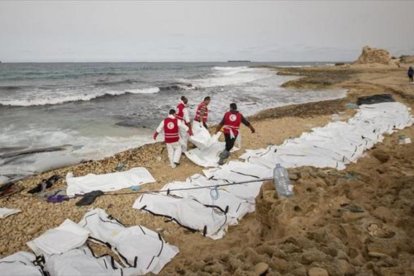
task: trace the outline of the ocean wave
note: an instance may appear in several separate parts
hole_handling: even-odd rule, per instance
[[[93,84],[96,86],[114,86],[124,84],[132,84],[140,82],[138,80],[130,79],[126,79],[124,80],[111,81],[101,80],[97,80],[99,81]]]
[[[149,88],[132,89],[124,91],[108,91],[102,94],[86,94],[70,95],[58,97],[53,97],[47,96],[39,97],[35,99],[26,99],[4,100],[0,100],[0,106],[11,107],[24,107],[35,106],[56,105],[71,102],[92,101],[90,100],[110,98],[127,94],[150,94],[157,93],[161,90],[157,87],[151,87]]]
[[[193,89],[202,88],[206,88],[235,85],[238,85],[254,81],[272,76],[273,74],[272,72],[266,69],[256,68],[251,68],[246,66],[232,67],[212,67],[212,74],[205,78],[193,79],[181,79],[178,81],[186,83],[191,83]]]
[[[126,91],[126,93],[135,94],[152,94],[160,92],[160,88],[158,87],[152,87],[148,88],[134,89],[130,89]]]
[[[216,70],[218,74],[225,75],[230,75],[247,72],[252,72],[257,71],[257,68],[251,68],[246,66],[232,67],[221,67],[217,66],[212,68],[215,72]]]
[[[41,172],[58,167],[61,167],[77,163],[83,160],[100,159],[128,149],[138,147],[151,141],[150,135],[144,132],[144,134],[123,136],[99,136],[93,137],[83,136],[79,131],[66,129],[34,127],[23,129],[15,128],[8,131],[0,133],[0,144],[8,144],[12,141],[13,145],[21,147],[24,145],[25,151],[17,152],[13,155],[12,153],[7,156],[0,157],[0,175],[15,175],[23,176]]]
[[[54,79],[52,80],[65,79],[78,79],[86,76],[90,77],[99,76],[120,76],[124,74],[123,72],[81,72],[83,71],[75,72],[67,72],[61,73],[63,72],[45,71],[30,71],[26,72],[19,72],[17,75],[1,76],[0,79],[4,81],[34,80],[41,79],[49,80]]]
[[[173,83],[165,86],[161,86],[160,89],[162,91],[167,91],[176,90],[174,91],[181,90],[189,90],[194,89],[194,87],[191,83],[185,82],[176,82],[178,83]]]
[[[231,66],[227,67],[216,66],[212,68],[213,70],[222,71],[239,71],[241,70],[252,69],[246,66],[245,66],[229,67]]]

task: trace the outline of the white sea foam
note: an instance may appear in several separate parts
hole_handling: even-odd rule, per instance
[[[134,94],[152,94],[160,92],[160,91],[159,87],[153,87],[149,88],[145,88],[137,89],[127,90],[126,92]]]
[[[194,87],[199,88],[207,88],[225,86],[238,85],[274,76],[274,73],[269,70],[265,69],[257,68],[250,68],[245,66],[235,67],[219,67],[217,66],[212,68],[212,72],[207,78],[193,79],[182,79],[178,81],[188,83],[192,83]]]
[[[146,88],[132,89],[124,91],[102,91],[91,93],[67,92],[70,93],[75,93],[73,94],[67,94],[61,91],[55,91],[58,93],[52,94],[39,92],[35,94],[29,94],[25,95],[20,99],[4,99],[0,100],[0,105],[9,106],[19,106],[24,107],[33,106],[52,105],[61,104],[69,102],[82,101],[88,101],[105,96],[105,95],[112,96],[116,96],[123,95],[128,93],[135,94],[150,94],[157,93],[161,90],[157,87]]]
[[[119,152],[145,144],[151,142],[151,136],[147,134],[115,137],[117,136],[101,136],[92,137],[84,136],[77,131],[62,129],[52,129],[31,127],[22,131],[11,126],[7,131],[0,133],[0,145],[6,145],[10,146],[21,145],[25,145],[29,148],[37,148],[66,145],[69,144],[72,146],[66,146],[64,150],[60,151],[40,153],[20,156],[12,159],[0,159],[0,175],[28,175],[51,169],[78,163],[82,160],[95,160],[107,157]]]

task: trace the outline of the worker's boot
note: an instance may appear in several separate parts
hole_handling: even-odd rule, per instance
[[[220,153],[219,157],[220,157],[218,164],[221,165],[223,165],[229,156],[230,156],[230,152],[226,150],[224,150],[224,151]]]

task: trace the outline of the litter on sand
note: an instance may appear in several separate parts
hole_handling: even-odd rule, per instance
[[[21,212],[21,210],[19,209],[0,208],[0,218],[5,218],[7,217]]]

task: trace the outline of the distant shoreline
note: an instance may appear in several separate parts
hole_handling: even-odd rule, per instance
[[[180,64],[187,63],[199,63],[206,64],[221,63],[225,64],[230,62],[228,61],[2,61],[0,63],[5,64],[74,64],[72,63],[79,64],[120,64],[137,63],[141,63],[152,64],[150,63],[159,64],[167,64],[176,63]],[[236,62],[240,62],[266,64],[279,64],[283,65],[284,64],[328,64],[343,63],[345,64],[353,62],[351,61],[256,61],[233,61]]]

